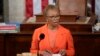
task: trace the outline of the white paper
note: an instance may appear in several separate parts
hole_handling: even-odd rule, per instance
[[[52,54],[52,56],[61,56],[61,54]]]

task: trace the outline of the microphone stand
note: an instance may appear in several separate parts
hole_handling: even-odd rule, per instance
[[[39,44],[41,40],[40,41],[39,39],[38,44],[37,56],[40,56],[39,52],[40,48],[39,47],[40,45]]]

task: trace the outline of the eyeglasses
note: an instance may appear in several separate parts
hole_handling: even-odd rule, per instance
[[[59,15],[55,16],[46,16],[49,18],[59,18],[61,16]]]

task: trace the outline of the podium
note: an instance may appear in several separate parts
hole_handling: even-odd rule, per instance
[[[92,28],[93,26],[96,22],[96,16],[94,15],[92,15],[88,21],[87,23],[83,22],[60,22],[60,24],[66,28],[67,28],[72,32],[92,32]],[[20,27],[20,31],[23,32],[33,32],[34,30],[35,29],[44,25],[46,23],[44,22],[35,22],[37,23],[27,24],[21,24]],[[66,18],[64,19],[63,17],[63,20],[66,20]],[[39,16],[41,17],[43,16]],[[44,18],[42,18],[42,19],[43,19]]]
[[[75,22],[77,19],[77,15],[60,15],[60,22]],[[45,18],[43,17],[45,16],[38,14],[40,15],[36,15],[36,22],[46,22]]]

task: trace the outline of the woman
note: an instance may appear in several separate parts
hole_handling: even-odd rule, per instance
[[[40,39],[39,37],[41,33],[45,35],[43,40],[40,41],[39,46],[39,54],[43,55],[44,56],[52,56],[52,54],[60,54],[62,56],[74,56],[75,52],[74,50],[73,39],[71,34],[70,31],[59,24],[60,14],[60,10],[58,9],[59,8],[53,5],[49,5],[45,8],[44,13],[44,15],[46,19],[46,21],[47,21],[45,25],[39,28],[35,29],[32,39],[32,42],[30,52],[33,53],[37,53],[38,51],[38,43]]]

